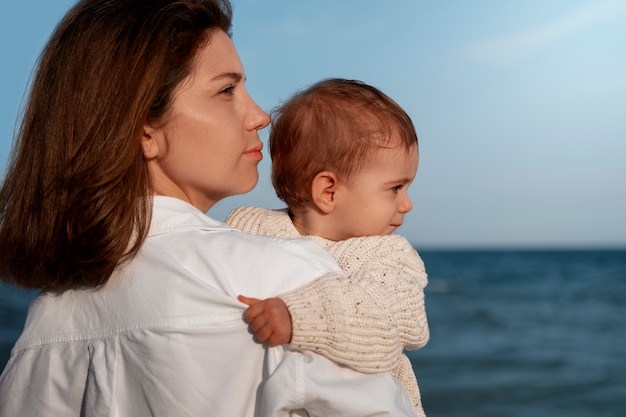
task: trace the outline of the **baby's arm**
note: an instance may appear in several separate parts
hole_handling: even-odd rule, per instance
[[[294,327],[290,345],[299,350],[310,350],[360,371],[369,373],[392,370],[399,362],[403,349],[415,349],[425,345],[429,336],[424,306],[424,289],[427,280],[422,261],[405,238],[395,236],[356,238],[332,244],[329,249],[349,278],[324,277],[280,297],[287,303]],[[295,237],[299,235],[285,211],[276,211],[258,208],[238,208],[229,215],[227,223],[249,233],[285,237]]]
[[[362,372],[380,372],[395,368],[403,349],[416,349],[424,346],[430,336],[425,312],[423,288],[426,284],[426,276],[420,259],[407,242],[402,238],[396,236],[383,238],[353,239],[340,243],[333,251],[342,267],[350,273],[348,279],[329,277],[322,278],[278,298],[263,300],[239,298],[251,307],[246,310],[247,319],[259,340],[271,346],[290,342],[297,350],[312,350]],[[346,257],[346,253],[352,255],[358,248],[359,258],[350,262]],[[296,324],[292,334],[292,317]]]
[[[420,258],[405,238],[395,236],[357,238],[337,243],[329,249],[349,278],[324,277],[291,292],[280,296],[288,306],[293,324],[291,346],[299,350],[311,350],[362,372],[377,372],[391,370],[397,366],[403,349],[416,349],[425,345],[429,338],[429,332],[424,304],[424,288],[427,282],[426,274]]]

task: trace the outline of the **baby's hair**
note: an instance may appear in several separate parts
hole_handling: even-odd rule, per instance
[[[365,167],[374,148],[403,146],[408,151],[419,144],[415,128],[409,116],[396,102],[376,88],[356,80],[332,78],[321,81],[297,93],[284,103],[272,111],[272,121],[269,143],[272,162],[272,182],[278,197],[286,203],[291,210],[300,208],[311,201],[311,182],[317,174],[323,171],[332,171],[344,181],[349,182],[352,175]]]

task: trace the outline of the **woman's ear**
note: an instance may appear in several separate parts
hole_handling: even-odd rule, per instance
[[[150,126],[146,124],[143,128],[142,138],[141,141],[144,157],[148,160],[155,158],[160,154],[163,141],[162,134],[163,136],[162,129],[158,129]]]
[[[312,199],[314,204],[322,213],[327,214],[333,211],[335,207],[336,199],[335,193],[337,192],[338,180],[337,176],[333,172],[327,171],[322,171],[315,176],[311,185]]]

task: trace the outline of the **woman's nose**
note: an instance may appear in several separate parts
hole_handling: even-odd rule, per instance
[[[250,105],[251,107],[248,115],[248,119],[247,128],[250,130],[259,130],[265,128],[270,122],[270,116],[258,106],[254,100],[250,97]]]

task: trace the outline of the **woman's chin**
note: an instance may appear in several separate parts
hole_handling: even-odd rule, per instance
[[[258,182],[258,175],[253,179],[252,179],[247,183],[241,185],[241,187],[234,191],[231,195],[231,196],[242,195],[247,193],[253,190],[257,184]]]

